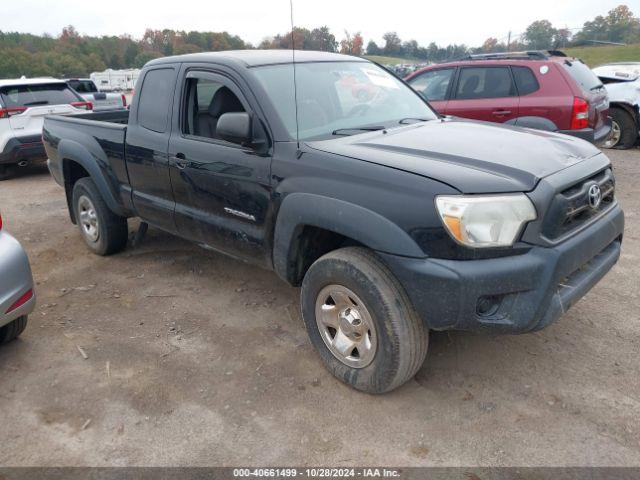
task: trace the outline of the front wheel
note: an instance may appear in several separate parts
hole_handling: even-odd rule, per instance
[[[383,393],[393,390],[412,378],[424,362],[428,345],[428,330],[417,314],[399,283],[384,264],[369,250],[358,247],[348,247],[331,252],[318,259],[308,270],[303,281],[301,293],[301,305],[303,318],[311,340],[328,370],[339,379],[359,390],[370,393]]]

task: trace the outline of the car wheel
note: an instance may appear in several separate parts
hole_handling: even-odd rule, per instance
[[[14,320],[8,324],[0,328],[0,344],[4,344],[9,342],[15,339],[26,329],[28,317],[25,315]]]
[[[631,114],[625,110],[620,108],[612,108],[610,113],[612,120],[612,131],[609,137],[603,146],[606,148],[629,149],[635,145],[638,135],[638,128]]]
[[[0,165],[0,181],[6,180],[12,177],[14,173],[14,166],[12,165]]]
[[[92,179],[86,176],[76,182],[73,189],[73,202],[75,219],[87,246],[96,254],[105,256],[118,252],[125,248],[128,236],[127,219],[117,215],[110,210],[102,198]]]
[[[417,314],[399,283],[383,263],[369,250],[358,247],[347,247],[328,253],[312,264],[304,278],[301,291],[301,306],[303,318],[311,340],[328,370],[339,379],[357,389],[369,393],[383,393],[395,389],[413,377],[424,362],[428,345],[428,330]]]

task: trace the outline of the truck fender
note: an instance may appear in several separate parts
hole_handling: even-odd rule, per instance
[[[294,268],[291,262],[293,247],[296,237],[304,226],[313,226],[337,233],[356,241],[371,249],[390,254],[421,258],[426,256],[411,237],[397,225],[377,213],[360,206],[337,199],[314,194],[300,193],[293,193],[286,196],[279,209],[275,226],[273,259],[274,269],[279,276],[286,281],[291,282]]]
[[[74,140],[62,139],[58,146],[58,157],[63,161],[63,173],[66,185],[68,180],[68,176],[65,165],[65,160],[73,161],[79,164],[89,173],[90,177],[94,182],[107,206],[115,213],[121,216],[127,216],[122,206],[118,201],[116,195],[107,179],[108,172],[110,167],[104,153],[101,149],[92,153],[84,146]],[[72,217],[73,211],[70,198],[67,199]],[[67,191],[68,197],[70,196],[71,192]]]
[[[555,123],[547,118],[532,116],[525,116],[508,120],[505,124],[525,128],[531,128],[545,131],[556,132],[558,129]]]

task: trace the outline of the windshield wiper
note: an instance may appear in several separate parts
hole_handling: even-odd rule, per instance
[[[375,131],[382,130],[386,128],[385,126],[365,126],[361,127],[356,127],[337,129],[332,132],[332,135],[352,135],[358,132],[367,131]]]
[[[592,91],[594,91],[604,88],[604,84],[600,84],[595,86],[594,86],[589,89]]]
[[[399,121],[400,124],[406,124],[417,123],[425,121],[427,121],[430,119],[415,117],[406,117],[408,118],[404,118]]]
[[[32,102],[24,102],[23,105],[26,106],[42,105],[46,105],[50,103],[47,101],[34,101]]]

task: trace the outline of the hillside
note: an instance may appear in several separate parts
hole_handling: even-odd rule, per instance
[[[635,61],[640,62],[640,44],[631,44],[633,45],[617,46],[607,45],[576,48],[570,48],[562,50],[568,55],[580,58],[592,68],[605,63],[628,61]]]

